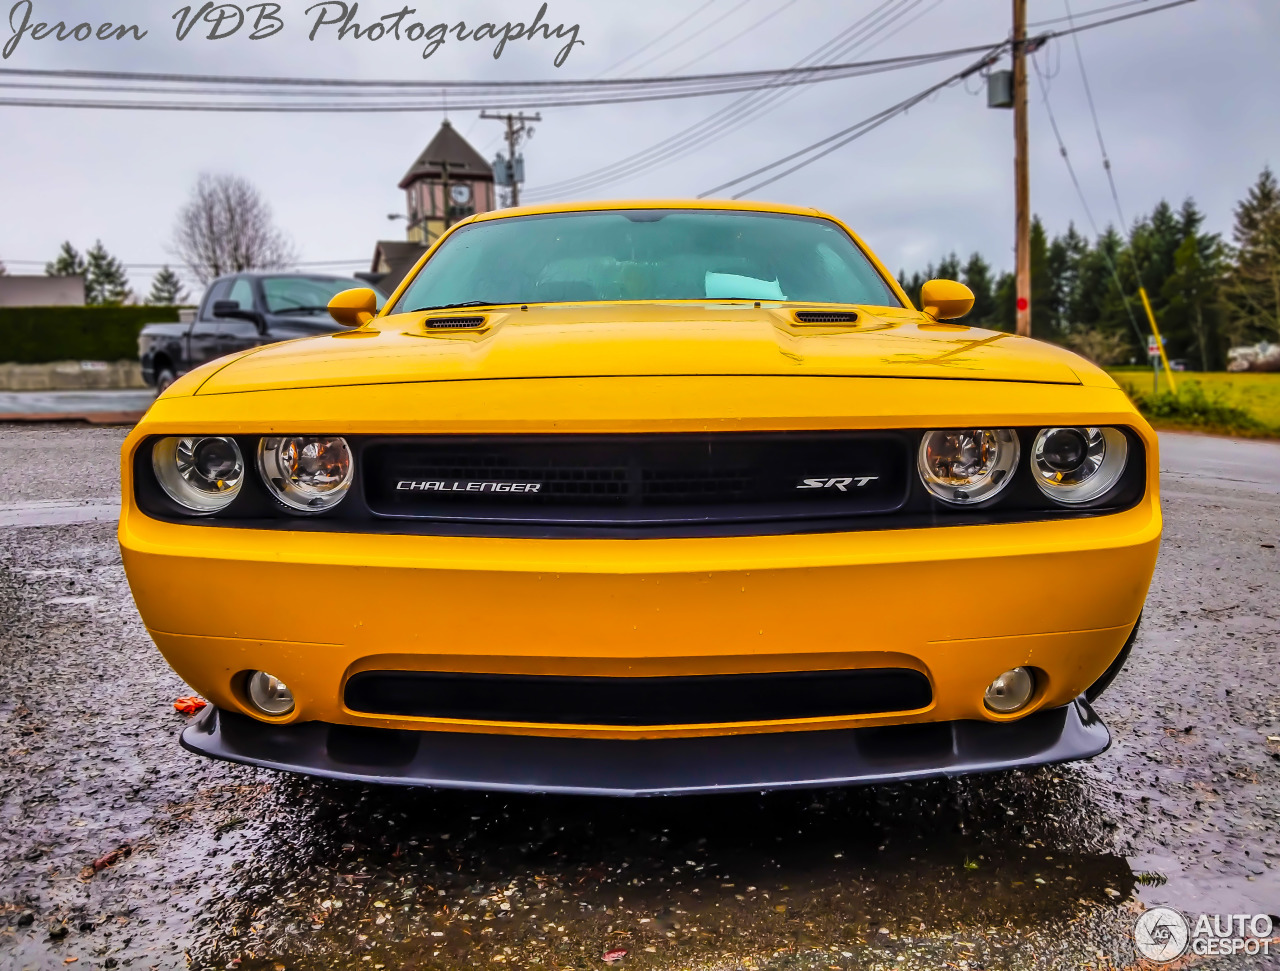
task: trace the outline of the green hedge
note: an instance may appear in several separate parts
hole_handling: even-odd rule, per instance
[[[0,362],[28,363],[32,364],[63,360],[113,361],[138,358],[137,338],[142,327],[149,323],[178,322],[178,307],[148,306],[91,307],[0,307]]]

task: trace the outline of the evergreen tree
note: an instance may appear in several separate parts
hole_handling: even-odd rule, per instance
[[[959,281],[961,276],[961,264],[957,255],[954,251],[941,259],[936,270],[931,268],[932,274],[931,279],[941,279]]]
[[[1051,339],[1056,333],[1056,315],[1053,298],[1053,283],[1049,257],[1047,237],[1043,224],[1038,216],[1033,218],[1030,235],[1031,289],[1031,336],[1041,339]]]
[[[151,290],[146,302],[151,305],[164,306],[177,306],[187,301],[189,296],[177,274],[166,264],[154,277]]]
[[[1134,223],[1128,240],[1110,226],[1092,244],[1070,223],[1065,232],[1050,239],[1041,220],[1035,217],[1031,226],[1032,336],[1069,344],[1096,361],[1144,361],[1148,324],[1137,290],[1144,286],[1171,357],[1187,357],[1206,369],[1221,366],[1224,349],[1224,280],[1236,280],[1241,291],[1252,285],[1256,303],[1269,292],[1280,305],[1280,188],[1268,170],[1240,208],[1237,230],[1243,264],[1256,266],[1253,277],[1229,266],[1229,252],[1217,235],[1203,232],[1204,215],[1190,198],[1176,210],[1163,200]],[[1012,332],[1016,319],[1016,287],[1013,273],[996,273],[980,254],[974,252],[962,268],[953,253],[922,273],[900,274],[905,288],[915,297],[922,282],[933,277],[961,278],[975,293],[975,306],[968,323]],[[1253,265],[1243,260],[1246,249],[1256,257]],[[1280,322],[1267,334],[1280,334]]]
[[[131,295],[127,274],[121,262],[106,251],[99,239],[87,254],[86,279],[86,303],[90,305],[106,305],[117,306],[124,303]]]
[[[1197,360],[1201,370],[1206,371],[1220,362],[1218,334],[1221,284],[1223,273],[1222,246],[1217,236],[1190,232],[1174,254],[1174,272],[1165,283],[1162,295],[1167,303],[1162,333],[1177,353],[1185,353]]]
[[[1180,217],[1165,200],[1161,200],[1155,207],[1150,216],[1139,220],[1132,229],[1129,242],[1132,258],[1120,263],[1122,279],[1132,273],[1135,261],[1141,277],[1126,281],[1135,292],[1139,285],[1144,287],[1157,313],[1163,307],[1161,295],[1165,281],[1174,273],[1174,256],[1188,232],[1195,232],[1203,218],[1197,211]]]
[[[975,304],[967,320],[975,326],[994,327],[997,323],[995,288],[995,282],[991,266],[976,250],[969,258],[962,271],[961,278],[974,294]]]
[[[917,271],[908,276],[904,270],[899,273],[899,283],[912,301],[918,306],[921,288],[926,281],[933,278],[933,267],[931,263],[923,273]]]
[[[1233,235],[1236,248],[1234,263],[1225,281],[1226,331],[1233,343],[1242,344],[1280,337],[1280,186],[1268,166],[1236,208]]]
[[[1071,311],[1072,322],[1075,328],[1099,329],[1107,333],[1120,334],[1129,343],[1133,360],[1140,360],[1145,352],[1145,343],[1141,336],[1146,330],[1136,330],[1131,315],[1133,308],[1127,305],[1129,298],[1116,284],[1116,273],[1123,262],[1132,265],[1125,250],[1125,240],[1109,225],[1093,246],[1082,255],[1077,270],[1077,290]],[[1132,291],[1132,273],[1126,287]]]
[[[1088,241],[1076,231],[1074,223],[1070,223],[1066,233],[1053,239],[1048,248],[1047,261],[1050,280],[1049,289],[1054,328],[1060,334],[1067,334],[1076,322],[1075,312],[1079,301],[1080,277],[1083,260],[1089,249]]]
[[[1013,333],[1016,329],[1016,278],[1014,273],[1006,271],[1000,274],[996,283],[995,294],[996,310],[995,319],[991,325],[993,329],[1000,330]]]
[[[83,275],[86,271],[86,265],[84,259],[68,240],[63,244],[55,261],[48,263],[45,269],[46,275],[55,277]]]

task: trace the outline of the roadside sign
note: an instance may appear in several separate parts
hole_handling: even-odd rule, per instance
[[[1157,357],[1160,353],[1160,344],[1154,335],[1149,334],[1148,337],[1147,352],[1150,357]]]

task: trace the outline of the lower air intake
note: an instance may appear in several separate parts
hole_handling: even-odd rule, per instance
[[[727,723],[829,717],[908,711],[927,707],[933,701],[930,683],[924,675],[914,670],[891,668],[699,676],[638,677],[580,677],[389,671],[361,672],[348,679],[344,702],[350,710],[377,715],[551,724],[641,726]]]

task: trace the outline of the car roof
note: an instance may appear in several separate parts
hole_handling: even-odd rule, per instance
[[[211,283],[226,279],[245,278],[253,279],[278,278],[292,278],[330,280],[358,280],[353,276],[340,274],[274,271],[253,270],[227,273],[215,278]]]
[[[466,222],[477,222],[526,215],[635,209],[727,210],[749,212],[757,212],[835,218],[813,207],[802,207],[776,203],[755,202],[746,200],[672,198],[668,199],[625,199],[552,203],[494,210],[473,215]]]

